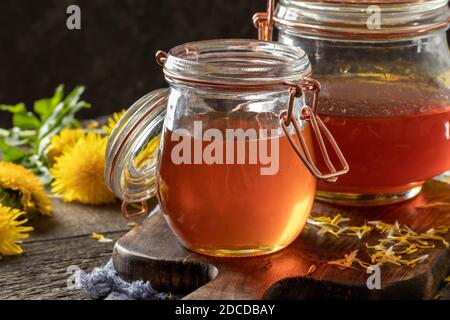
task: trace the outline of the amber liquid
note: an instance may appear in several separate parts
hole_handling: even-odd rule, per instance
[[[261,164],[174,164],[171,158],[172,150],[178,142],[171,141],[172,131],[166,130],[164,134],[163,145],[158,173],[159,201],[168,222],[185,247],[200,253],[217,256],[244,256],[264,254],[279,250],[290,244],[299,234],[304,226],[313,204],[316,185],[315,180],[293,150],[286,136],[276,137],[265,139],[279,139],[279,169],[276,175],[261,175]],[[226,148],[234,147],[234,154],[237,154],[237,145],[225,140],[220,142],[225,154]],[[192,149],[195,143],[200,143],[203,149],[210,143],[188,136]],[[227,121],[226,128],[247,127],[242,122]],[[305,137],[311,146],[309,131]],[[245,140],[247,153],[249,141]]]
[[[341,177],[336,184],[320,184],[319,189],[337,192],[343,192],[363,194],[368,193],[381,193],[400,192],[411,188],[429,178],[439,175],[450,168],[450,140],[449,136],[450,110],[446,111],[414,116],[374,118],[367,118],[351,117],[347,118],[339,117],[321,116],[324,122],[333,134],[346,157],[351,168],[349,174]]]
[[[381,85],[372,83],[368,85],[363,83],[359,86],[343,81],[335,84],[327,84],[334,99],[321,99],[321,118],[336,139],[350,166],[350,172],[342,177],[334,184],[319,183],[318,190],[340,193],[365,194],[400,193],[421,185],[425,180],[441,174],[450,169],[450,107],[448,107],[448,98],[443,98],[439,91],[428,92],[419,88],[413,90],[411,85],[385,88]],[[372,102],[367,98],[377,92],[377,103]],[[343,114],[342,110],[346,110],[346,116],[332,114]],[[323,162],[319,167],[324,168]]]

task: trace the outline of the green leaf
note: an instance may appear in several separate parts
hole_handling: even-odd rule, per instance
[[[22,103],[15,105],[0,105],[0,111],[6,111],[13,114],[13,121],[14,127],[9,130],[4,130],[0,128],[0,155],[2,155],[4,160],[19,163],[40,176],[41,180],[47,184],[52,180],[49,170],[45,152],[50,144],[52,137],[57,134],[63,129],[67,127],[80,127],[79,123],[75,118],[75,114],[82,109],[90,107],[88,103],[79,100],[84,91],[84,87],[77,87],[73,90],[64,98],[64,87],[61,85],[56,88],[53,98],[41,99],[35,102],[33,108],[34,113],[26,111],[26,106]]]
[[[0,105],[0,110],[9,112],[13,114],[22,113],[26,112],[26,107],[24,103],[19,103],[15,105]]]
[[[53,110],[51,103],[51,99],[42,99],[34,102],[33,110],[39,116],[42,121],[46,120]]]
[[[78,129],[82,127],[81,122],[79,120],[75,119],[74,118],[70,125],[70,128],[74,129]]]
[[[29,112],[25,112],[21,113],[15,113],[13,116],[13,126],[19,128],[23,130],[34,130],[39,128],[41,123],[39,120],[33,113]]]
[[[61,102],[64,96],[64,85],[60,84],[56,89],[54,95],[51,99],[51,106],[54,108],[57,104]]]
[[[11,146],[7,144],[1,139],[0,142],[0,149],[2,152],[2,157],[4,161],[14,162],[15,163],[19,163],[27,156],[26,152],[18,148]]]
[[[55,108],[52,113],[39,129],[37,141],[35,145],[35,153],[41,158],[50,144],[51,138],[59,133],[63,128],[71,126],[75,119],[75,114],[83,108],[90,108],[89,104],[83,101],[79,101],[80,96],[84,91],[84,87],[79,86],[75,88],[64,100],[64,103],[59,103]]]
[[[76,104],[79,100],[81,96],[85,90],[85,87],[83,86],[78,86],[71,91],[64,100],[64,102],[70,106],[72,106]]]
[[[65,98],[63,103],[60,103],[56,105],[51,115],[47,118],[45,122],[43,122],[38,134],[38,139],[42,139],[45,136],[61,123],[62,119],[66,116],[72,114],[71,110],[75,108],[80,97],[84,90],[84,87],[77,87]]]
[[[57,105],[62,101],[64,94],[64,87],[65,86],[61,85],[56,89],[53,97],[48,99],[42,99],[35,102],[34,105],[33,109],[35,113],[39,115],[41,121],[45,121],[51,114]]]

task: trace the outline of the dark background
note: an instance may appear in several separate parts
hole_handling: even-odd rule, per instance
[[[266,0],[62,0],[0,0],[0,104],[14,104],[18,102],[25,102],[30,106],[35,99],[51,96],[55,87],[62,82],[68,90],[77,85],[85,85],[87,90],[83,98],[92,104],[92,109],[82,111],[81,117],[86,118],[109,114],[127,107],[142,95],[158,87],[166,86],[160,68],[154,61],[154,53],[160,49],[167,50],[176,45],[191,41],[218,38],[256,38],[256,33],[251,22],[252,13],[266,10]],[[80,5],[82,14],[82,30],[69,31],[66,27],[66,8],[72,4]],[[9,115],[0,111],[0,126],[8,126],[10,122]]]
[[[81,116],[85,118],[108,114],[126,108],[139,97],[156,88],[166,86],[161,69],[155,62],[154,57],[155,52],[160,49],[167,50],[176,45],[191,41],[219,38],[253,38],[257,36],[251,21],[253,13],[265,10],[267,0],[79,0],[0,0],[0,104],[11,104],[24,101],[30,107],[35,99],[51,96],[56,86],[63,82],[68,90],[77,85],[85,85],[87,89],[83,97],[93,105],[91,109],[82,111]],[[66,27],[66,8],[72,4],[77,4],[81,7],[82,30],[69,31]],[[8,125],[10,121],[6,113],[0,111],[0,126]]]

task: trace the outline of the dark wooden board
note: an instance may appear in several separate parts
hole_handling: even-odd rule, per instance
[[[135,228],[117,242],[113,254],[114,265],[123,278],[131,280],[141,279],[150,281],[156,290],[187,294],[186,299],[307,299],[326,298],[349,299],[431,299],[450,269],[450,250],[439,244],[436,249],[427,250],[430,259],[411,268],[407,267],[385,266],[381,268],[381,290],[368,290],[366,282],[369,275],[365,271],[352,269],[340,270],[326,262],[338,259],[356,248],[365,253],[365,242],[378,239],[379,235],[372,233],[363,242],[353,237],[342,237],[338,239],[330,235],[319,236],[312,228],[304,231],[296,241],[283,251],[267,256],[251,258],[213,258],[191,252],[183,248],[169,229],[162,214],[158,213],[145,220],[141,226]],[[424,232],[435,225],[450,225],[450,207],[418,208],[424,204],[442,200],[450,201],[450,185],[435,181],[427,184],[421,194],[416,198],[401,204],[381,207],[338,207],[318,202],[313,209],[314,213],[322,215],[333,215],[337,210],[345,216],[351,218],[350,223],[357,225],[365,221],[380,220],[389,223],[400,222],[419,232]],[[316,265],[316,270],[312,275],[305,277],[312,264]]]

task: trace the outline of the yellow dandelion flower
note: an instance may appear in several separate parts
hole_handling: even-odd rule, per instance
[[[81,138],[73,147],[66,150],[56,161],[50,172],[54,179],[52,186],[52,192],[61,195],[65,202],[72,202],[76,201],[85,204],[92,204],[94,205],[114,202],[115,198],[113,194],[108,190],[104,181],[105,159],[105,155],[108,138],[96,133],[90,132]]]
[[[25,214],[25,212],[7,207],[0,204],[0,256],[18,255],[22,253],[23,251],[19,244],[23,242],[21,240],[30,237],[27,233],[34,229],[31,227],[23,226],[27,221],[26,217],[21,220],[18,219]]]
[[[98,121],[94,120],[90,120],[92,121],[89,121],[86,127],[88,128],[86,129],[95,129],[99,128],[100,125]]]
[[[79,139],[84,136],[85,132],[81,129],[74,129],[64,128],[59,134],[54,136],[51,140],[50,146],[47,152],[47,156],[51,164],[55,163],[55,159],[63,154],[65,150],[74,146]]]
[[[19,165],[4,161],[0,161],[0,191],[6,192],[10,196],[16,196],[18,200],[21,209],[26,212],[31,214],[40,212],[43,215],[50,216],[51,214],[52,206],[45,191],[45,189],[39,178],[30,171]]]
[[[114,128],[123,115],[125,114],[126,110],[122,110],[121,112],[115,113],[114,113],[112,117],[108,119],[108,123],[102,127],[103,131],[108,135],[110,135],[112,132]]]
[[[157,151],[160,144],[160,140],[161,140],[160,136],[156,136],[150,140],[145,148],[138,154],[134,160],[134,164],[138,167],[142,166],[145,160],[156,156],[155,152]]]

